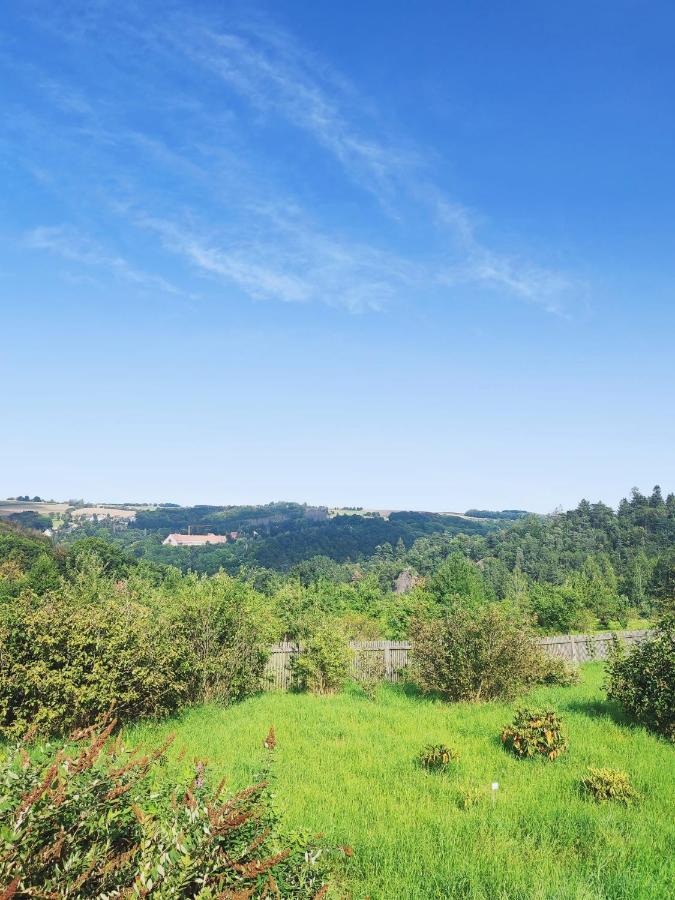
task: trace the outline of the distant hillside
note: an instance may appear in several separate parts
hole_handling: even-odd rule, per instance
[[[137,557],[209,573],[222,568],[235,572],[242,566],[261,566],[284,571],[303,561],[316,556],[326,557],[338,563],[364,561],[383,545],[411,547],[418,538],[435,535],[485,535],[506,523],[487,519],[482,520],[461,515],[410,511],[388,511],[385,517],[373,511],[348,510],[348,514],[329,515],[328,508],[283,501],[257,506],[227,506],[203,505],[191,507],[163,506],[143,509],[137,508],[135,517],[126,528],[119,529],[110,522],[86,522],[74,530],[58,533],[59,542],[71,543],[85,536],[103,537],[125,547]],[[212,545],[201,548],[178,548],[163,546],[162,542],[169,533],[187,533],[189,529],[194,535],[209,532],[228,535],[235,531],[238,538],[223,545]]]
[[[163,507],[150,510],[140,510],[131,524],[131,528],[163,532],[181,532],[190,528],[196,533],[210,531],[216,534],[225,534],[232,531],[252,531],[257,529],[269,532],[274,528],[284,525],[291,526],[328,519],[328,510],[324,507],[315,507],[293,502],[275,502],[266,505],[228,506],[201,505],[190,507]]]

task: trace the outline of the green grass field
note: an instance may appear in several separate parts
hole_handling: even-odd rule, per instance
[[[415,696],[396,686],[384,685],[376,702],[367,701],[355,686],[339,696],[325,698],[290,694],[266,694],[227,709],[214,706],[195,708],[176,720],[129,729],[130,742],[156,745],[171,730],[178,732],[170,760],[185,746],[189,757],[207,757],[214,776],[227,775],[231,789],[250,783],[263,762],[262,738],[274,722],[278,740],[275,761],[277,801],[286,827],[324,832],[326,843],[352,845],[355,855],[346,863],[345,882],[352,897],[385,900],[424,898],[571,898],[672,898],[675,887],[672,856],[675,845],[675,748],[642,729],[625,724],[615,708],[604,700],[601,664],[585,665],[582,683],[576,687],[537,689],[527,703],[554,706],[564,718],[570,742],[569,751],[554,762],[514,759],[502,749],[498,734],[519,704],[449,705]],[[626,769],[643,798],[635,807],[596,804],[582,796],[578,783],[589,765]],[[444,742],[456,748],[462,757],[452,774],[428,775],[416,765],[416,754],[428,742]],[[484,793],[484,801],[469,809],[461,808],[462,791],[475,787]],[[500,782],[493,807],[491,782]]]

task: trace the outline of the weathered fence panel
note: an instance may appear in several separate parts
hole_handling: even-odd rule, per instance
[[[579,663],[594,660],[606,660],[615,637],[625,644],[630,646],[644,638],[649,632],[645,630],[635,631],[605,632],[586,635],[561,635],[540,638],[537,642],[544,650],[552,655],[561,656],[570,662]]]
[[[629,646],[642,640],[649,633],[646,629],[635,631],[605,632],[587,635],[561,635],[539,638],[536,643],[549,654],[562,657],[572,663],[606,659],[614,638]],[[397,682],[402,678],[402,670],[407,666],[412,645],[409,641],[394,641],[380,640],[374,641],[351,642],[350,646],[354,651],[351,662],[351,674],[356,676],[369,654],[377,654],[382,662],[386,681]],[[265,671],[265,688],[271,690],[288,690],[291,686],[290,658],[301,651],[301,645],[285,642],[270,648],[270,654]]]

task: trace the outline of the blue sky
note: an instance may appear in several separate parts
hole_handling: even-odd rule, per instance
[[[29,492],[57,498],[235,503],[290,499],[319,503],[444,510],[522,507],[544,512],[588,498],[614,503],[634,485],[675,489],[675,354],[675,116],[674,6],[667,2],[404,2],[397,0],[334,3],[120,2],[10,2],[4,6],[0,44],[0,254],[1,496]]]

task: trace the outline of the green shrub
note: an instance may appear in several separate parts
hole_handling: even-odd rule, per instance
[[[339,622],[332,620],[325,620],[308,626],[302,637],[302,651],[292,655],[290,663],[293,686],[299,690],[305,690],[318,694],[329,694],[338,691],[343,687],[349,673],[349,666],[351,658],[351,652]]]
[[[534,645],[534,637],[529,623],[515,610],[502,604],[490,604],[471,610],[459,608],[446,618],[418,618],[411,623],[411,636],[414,646],[410,674],[410,678],[422,691],[436,693],[451,701],[486,701],[496,699],[511,699],[540,678],[543,664],[541,651]]]
[[[542,651],[540,663],[541,667],[540,671],[537,675],[536,679],[539,683],[567,687],[577,684],[580,679],[578,667],[570,664],[564,658],[546,653]]]
[[[196,698],[201,701],[226,703],[242,699],[262,689],[265,664],[269,654],[268,647],[276,637],[268,602],[248,584],[222,572],[210,577],[190,574],[159,590],[151,599],[158,612],[169,616],[172,627],[189,649],[195,680]]]
[[[616,701],[637,721],[675,741],[675,612],[668,610],[657,625],[654,635],[644,640],[627,652],[617,642],[608,662],[609,698]]]
[[[76,573],[72,581],[63,581],[59,590],[41,597],[25,592],[8,603],[0,604],[0,734],[6,737],[23,733],[32,723],[48,734],[90,725],[113,707],[121,720],[170,715],[195,696],[194,668],[189,645],[164,617],[131,597],[123,588],[103,576],[93,560],[87,569]]]
[[[192,701],[231,702],[261,689],[268,646],[276,635],[264,599],[248,585],[221,573],[209,579],[176,573],[160,584],[139,565],[123,581],[106,575],[101,560],[82,551],[67,578],[61,578],[57,589],[41,595],[26,590],[0,604],[0,735],[10,736],[23,733],[31,722],[47,733],[62,733],[72,728],[87,726],[112,708],[121,721],[171,714]]]
[[[529,585],[527,600],[529,606],[536,617],[538,626],[546,632],[556,634],[569,632],[585,624],[592,624],[592,615],[584,609],[580,595],[569,582],[560,585],[534,581]],[[590,617],[591,622],[585,621]]]
[[[364,650],[359,650],[354,653],[355,661],[354,677],[365,695],[369,700],[374,700],[379,686],[385,678],[385,668],[384,661],[380,653]]]
[[[596,768],[590,767],[588,776],[582,780],[582,786],[585,792],[597,802],[615,801],[628,804],[639,799],[639,794],[630,783],[629,776],[624,771],[606,768]]]
[[[137,564],[137,560],[129,555],[118,545],[110,541],[97,537],[90,536],[76,540],[70,548],[67,559],[67,569],[74,575],[80,571],[87,573],[91,567],[91,559],[95,559],[100,567],[102,574],[114,580],[125,579]]]
[[[57,748],[49,745],[29,752],[23,743],[12,749],[0,765],[0,884],[6,887],[5,897],[109,897],[116,896],[201,897],[267,897],[310,898],[327,888],[325,860],[330,856],[300,838],[282,841],[270,804],[267,784],[264,780],[229,798],[221,797],[221,787],[211,791],[205,764],[199,762],[190,778],[172,789],[158,789],[152,776],[166,748],[146,757],[125,751],[118,742],[109,740],[113,722],[103,730],[89,729],[74,736],[74,742]]]
[[[421,752],[419,756],[420,765],[424,768],[430,771],[444,771],[449,767],[451,763],[459,760],[459,755],[454,749],[450,748],[443,744],[436,745],[427,745]]]
[[[542,754],[552,761],[567,749],[567,742],[563,734],[560,720],[555,712],[548,710],[537,710],[521,709],[517,713],[512,724],[504,728],[501,736],[502,744],[521,758],[529,758]]]

